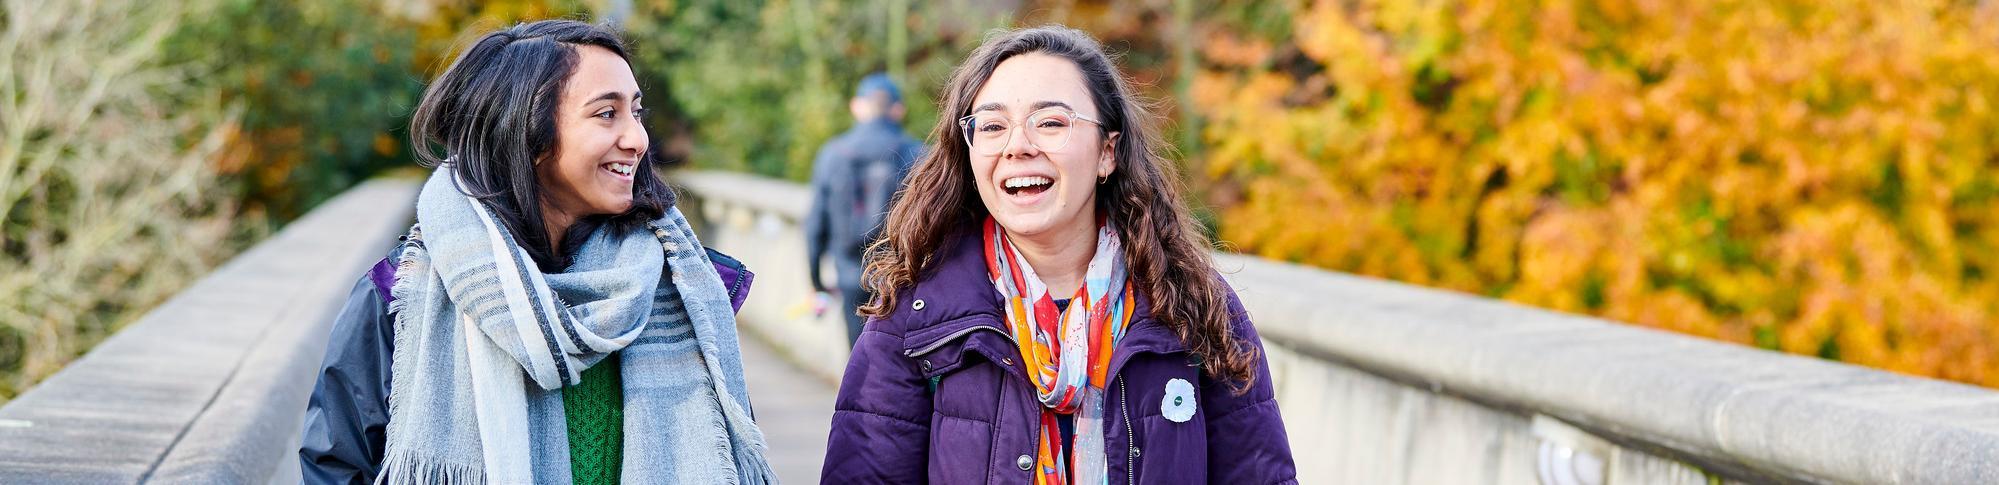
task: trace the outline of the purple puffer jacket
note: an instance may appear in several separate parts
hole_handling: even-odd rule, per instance
[[[999,297],[990,282],[976,233],[964,233],[945,244],[934,269],[898,298],[898,307],[887,319],[870,319],[856,344],[838,393],[822,478],[823,483],[967,484],[1029,483],[1040,408],[1014,342],[1003,329],[1004,316]],[[1149,316],[1148,303],[1142,294],[1137,298],[1132,325],[1112,356],[1106,400],[1106,445],[1111,483],[1192,483],[1261,484],[1296,483],[1294,465],[1266,363],[1259,361],[1255,383],[1245,394],[1233,394],[1227,384],[1202,373],[1174,332]],[[1177,423],[1162,416],[1167,382],[1180,378],[1194,385],[1195,411],[1191,419]],[[1234,294],[1229,295],[1235,335],[1261,352],[1261,342]]]

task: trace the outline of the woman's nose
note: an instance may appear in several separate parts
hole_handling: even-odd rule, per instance
[[[1039,150],[1025,133],[1023,129],[1015,128],[1008,131],[1002,153],[1008,158],[1030,158],[1037,154]]]
[[[620,134],[618,141],[618,148],[640,153],[647,150],[649,143],[649,136],[643,124],[635,119],[625,124],[624,132]]]

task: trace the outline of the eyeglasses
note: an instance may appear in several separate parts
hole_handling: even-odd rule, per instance
[[[1042,151],[1054,151],[1063,149],[1070,139],[1077,121],[1092,123],[1102,129],[1102,122],[1065,108],[1051,107],[1029,113],[1024,119],[1029,129],[1023,130],[1028,144]],[[993,156],[1003,152],[1011,140],[1013,124],[1012,120],[996,112],[986,111],[959,118],[958,124],[972,155],[984,157]]]

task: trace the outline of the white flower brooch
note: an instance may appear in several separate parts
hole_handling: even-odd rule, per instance
[[[1165,393],[1161,403],[1161,413],[1167,420],[1177,423],[1185,423],[1193,417],[1197,409],[1193,386],[1185,379],[1173,378],[1165,385]]]

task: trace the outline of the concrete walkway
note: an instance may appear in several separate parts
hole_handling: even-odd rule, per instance
[[[835,387],[786,361],[753,333],[745,332],[740,340],[745,373],[756,418],[770,448],[768,458],[783,484],[818,484],[833,408]]]

